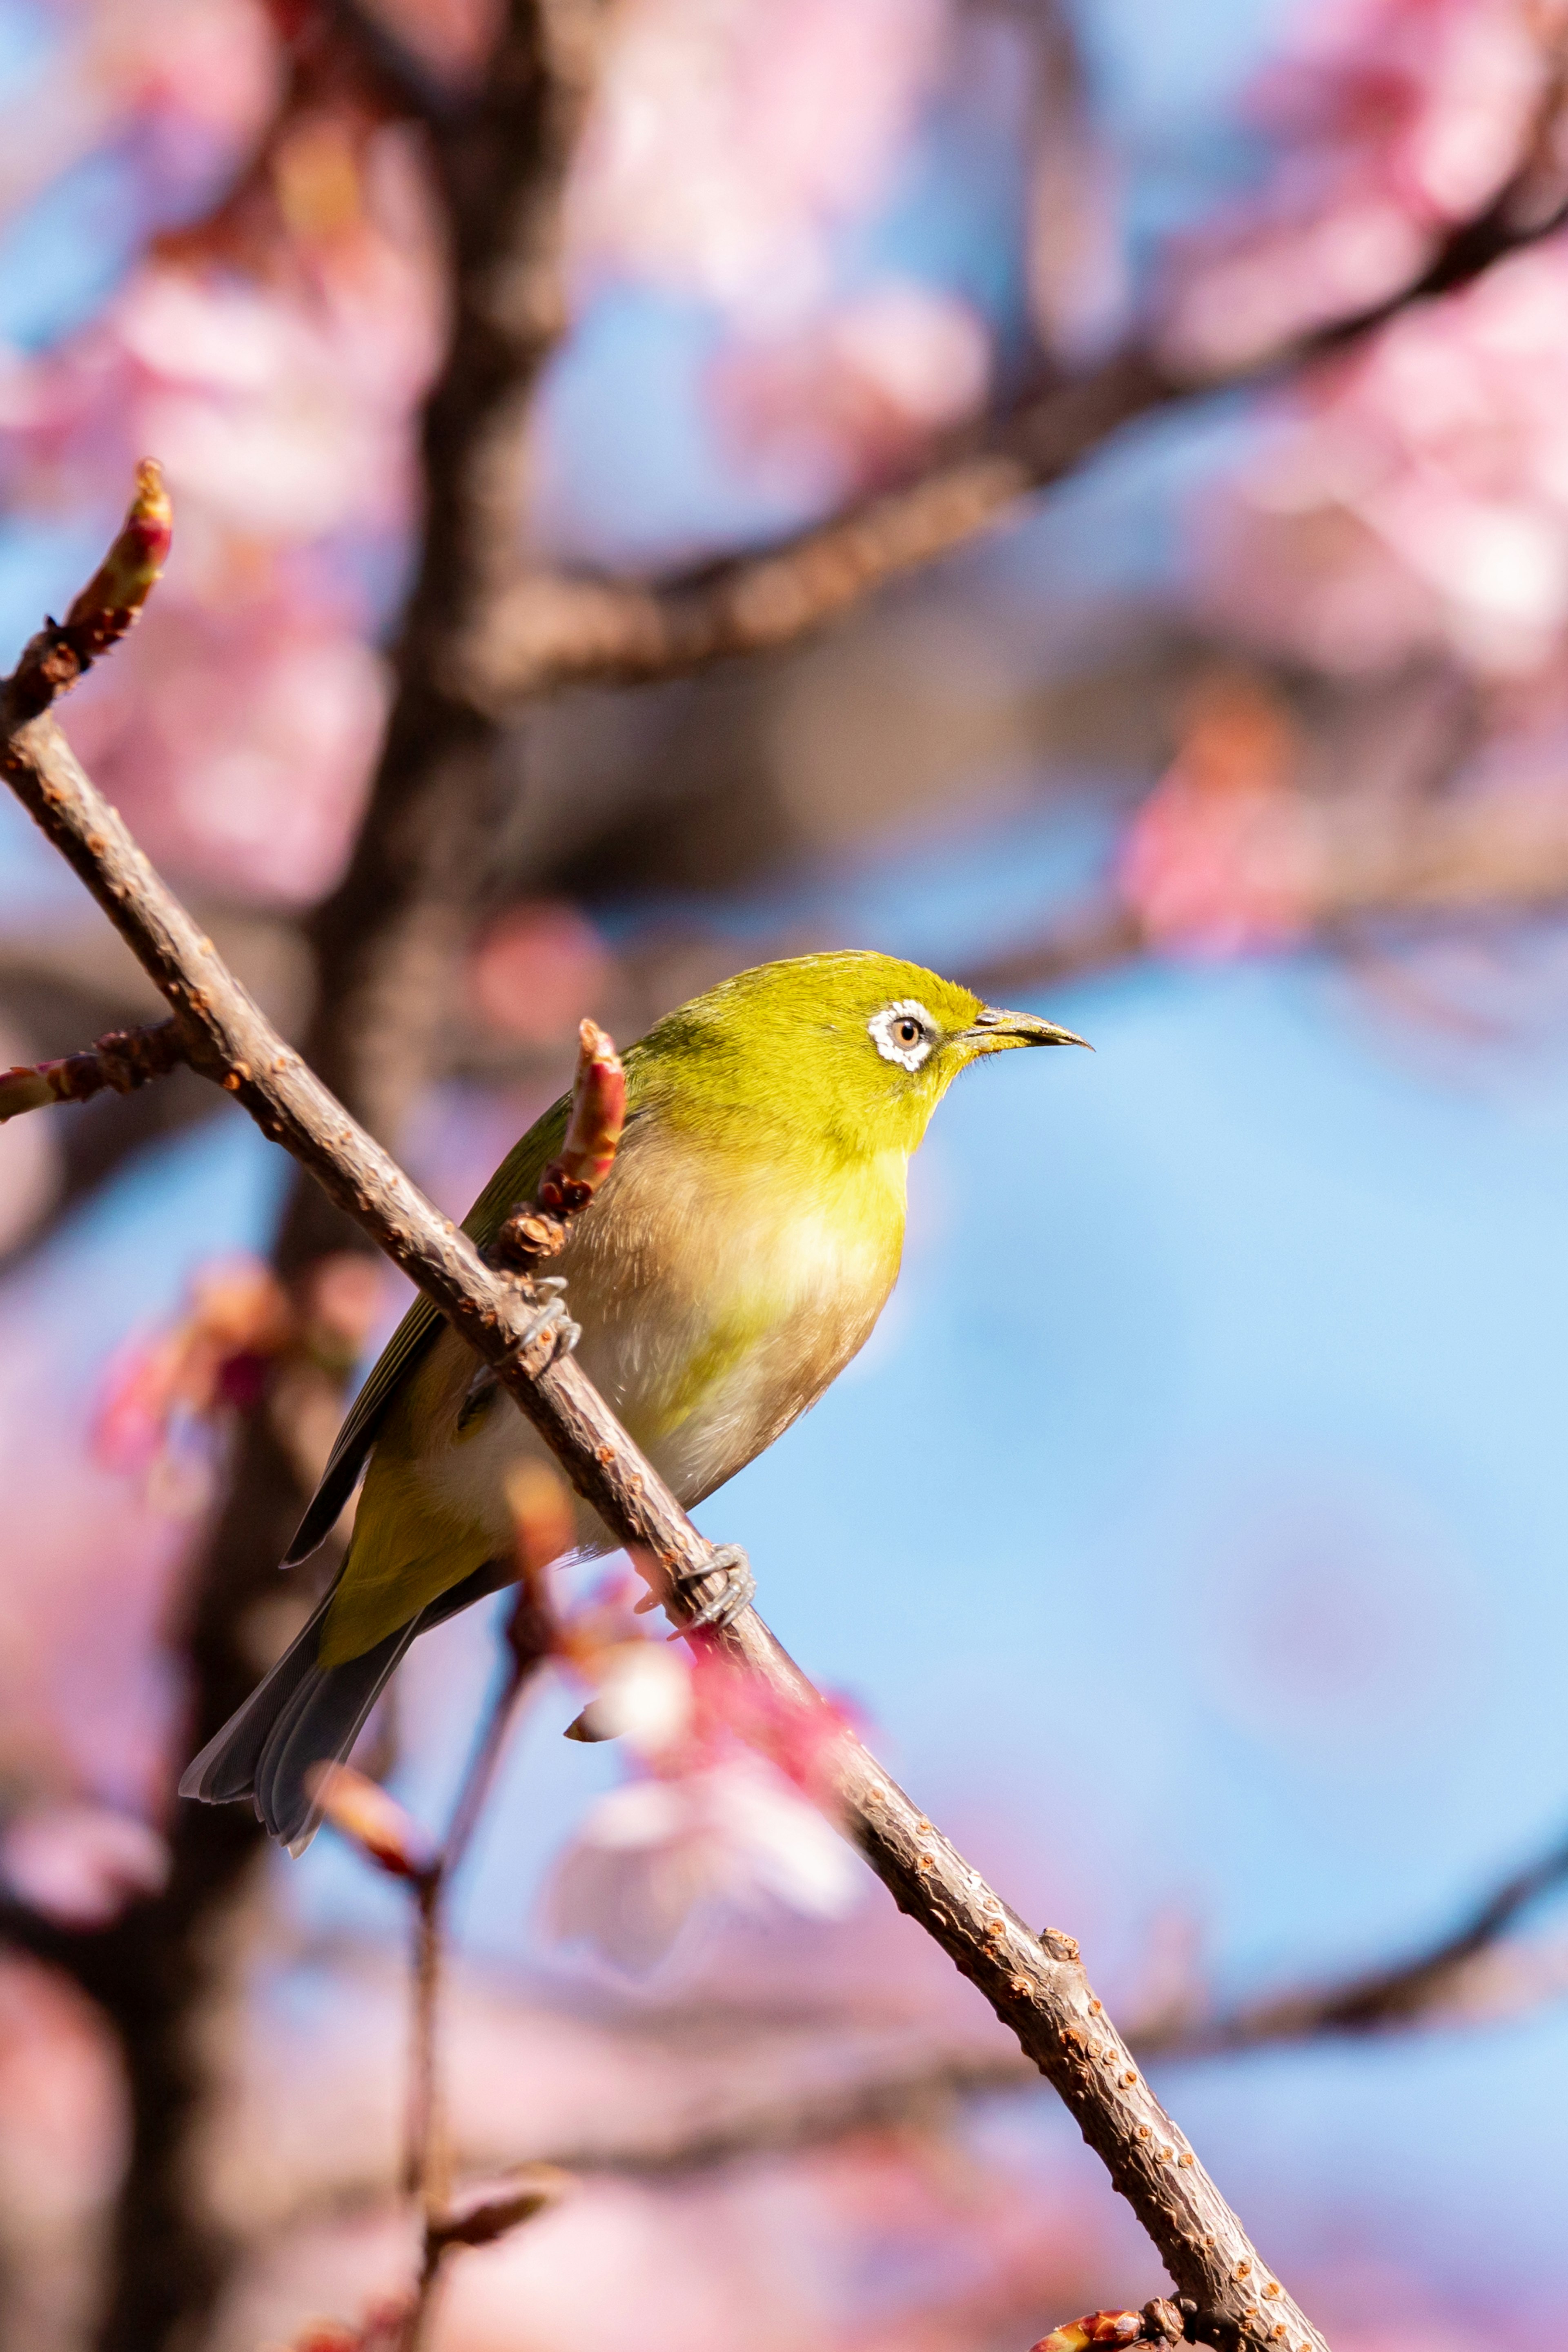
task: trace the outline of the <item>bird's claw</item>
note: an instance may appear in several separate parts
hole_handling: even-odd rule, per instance
[[[681,1630],[689,1631],[707,1625],[728,1627],[754,1599],[757,1588],[747,1553],[740,1545],[718,1546],[700,1567],[680,1570],[677,1580],[680,1584],[698,1588],[699,1593],[716,1577],[723,1580],[690,1617]]]
[[[581,1338],[581,1326],[565,1312],[563,1296],[566,1286],[563,1277],[545,1277],[535,1281],[533,1286],[542,1301],[521,1329],[514,1347],[517,1353],[526,1352],[553,1325],[552,1350],[542,1370],[573,1350]]]

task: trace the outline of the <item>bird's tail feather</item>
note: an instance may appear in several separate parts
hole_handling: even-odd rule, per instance
[[[418,1616],[357,1658],[327,1667],[318,1661],[319,1634],[330,1594],[257,1689],[190,1764],[180,1782],[180,1795],[219,1804],[252,1796],[258,1815],[270,1833],[298,1854],[310,1843],[321,1817],[309,1783],[315,1766],[346,1759],[378,1696],[420,1625]]]
[[[332,1596],[329,1593],[267,1676],[186,1769],[178,1788],[181,1796],[219,1804],[252,1797],[258,1815],[270,1833],[299,1854],[310,1843],[321,1816],[310,1787],[312,1770],[321,1763],[345,1761],[380,1693],[416,1633],[442,1622],[516,1576],[515,1563],[500,1559],[486,1564],[361,1656],[327,1667],[318,1660],[321,1626]]]

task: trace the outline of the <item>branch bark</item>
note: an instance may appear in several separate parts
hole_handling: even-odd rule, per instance
[[[1510,255],[1556,233],[1568,220],[1568,161],[1561,151],[1562,77],[1552,75],[1517,171],[1479,214],[1451,227],[1407,283],[1389,297],[1221,373],[1184,365],[1150,331],[1081,376],[1026,385],[1011,405],[940,447],[919,475],[767,550],[745,552],[686,576],[645,584],[548,572],[519,579],[494,604],[481,629],[447,649],[444,673],[461,698],[489,712],[580,683],[628,683],[672,677],[728,658],[781,648],[838,616],[887,583],[968,542],[998,523],[1024,499],[1071,473],[1128,424],[1161,410],[1228,391],[1263,391],[1312,362],[1350,349],[1407,308],[1460,291]]]
[[[19,1065],[0,1073],[0,1122],[56,1103],[86,1101],[107,1088],[124,1095],[180,1066],[185,1060],[177,1024],[167,1021],[153,1026],[108,1032],[82,1052],[35,1066]]]
[[[530,1284],[487,1265],[464,1234],[439,1214],[267,1021],[89,781],[47,711],[19,723],[7,689],[0,763],[22,803],[82,879],[170,1003],[194,1067],[232,1094],[268,1135],[283,1144],[344,1212],[433,1298],[478,1356],[491,1366],[585,1496],[620,1537],[664,1570],[677,1623],[700,1601],[714,1550],[616,1422],[573,1358],[552,1362],[552,1334],[525,1338],[539,1298]],[[1229,2352],[1242,2345],[1326,2352],[1323,2340],[1258,2254],[1239,2221],[1150,2087],[1087,1979],[1075,1940],[1055,1928],[1037,1934],[996,1895],[857,1739],[842,1735],[832,1777],[844,1826],[899,1904],[951,1955],[1058,2091],[1159,2251],[1178,2290],[1195,2305],[1194,2332]],[[821,1706],[819,1697],[752,1609],[721,1637],[749,1669],[803,1710]]]

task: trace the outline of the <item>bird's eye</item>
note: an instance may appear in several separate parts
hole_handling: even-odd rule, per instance
[[[937,1025],[924,1007],[914,1000],[903,1000],[881,1009],[868,1023],[869,1034],[881,1056],[912,1072],[920,1067],[931,1052],[937,1034]]]

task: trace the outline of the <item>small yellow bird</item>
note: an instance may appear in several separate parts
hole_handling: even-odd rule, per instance
[[[989,1008],[971,992],[917,966],[874,952],[839,952],[778,961],[740,974],[668,1014],[625,1055],[627,1123],[608,1178],[574,1221],[560,1260],[584,1370],[685,1506],[696,1505],[741,1470],[815,1402],[868,1338],[898,1276],[904,1234],[907,1164],[947,1086],[971,1061],[1010,1048],[1085,1042],[1046,1019]],[[216,1803],[251,1798],[268,1832],[298,1852],[316,1827],[312,1768],[347,1755],[381,1689],[414,1637],[517,1574],[506,1481],[515,1464],[545,1452],[537,1432],[424,1297],[405,1316],[354,1403],[287,1559],[300,1561],[326,1538],[370,1457],[353,1536],[336,1583],[291,1648],[184,1775],[181,1794]],[[464,1223],[483,1249],[561,1149],[570,1104],[563,1097],[510,1153]],[[575,1532],[583,1554],[613,1549],[616,1538],[583,1502]],[[731,1549],[726,1606],[738,1607],[754,1589],[742,1554]]]

